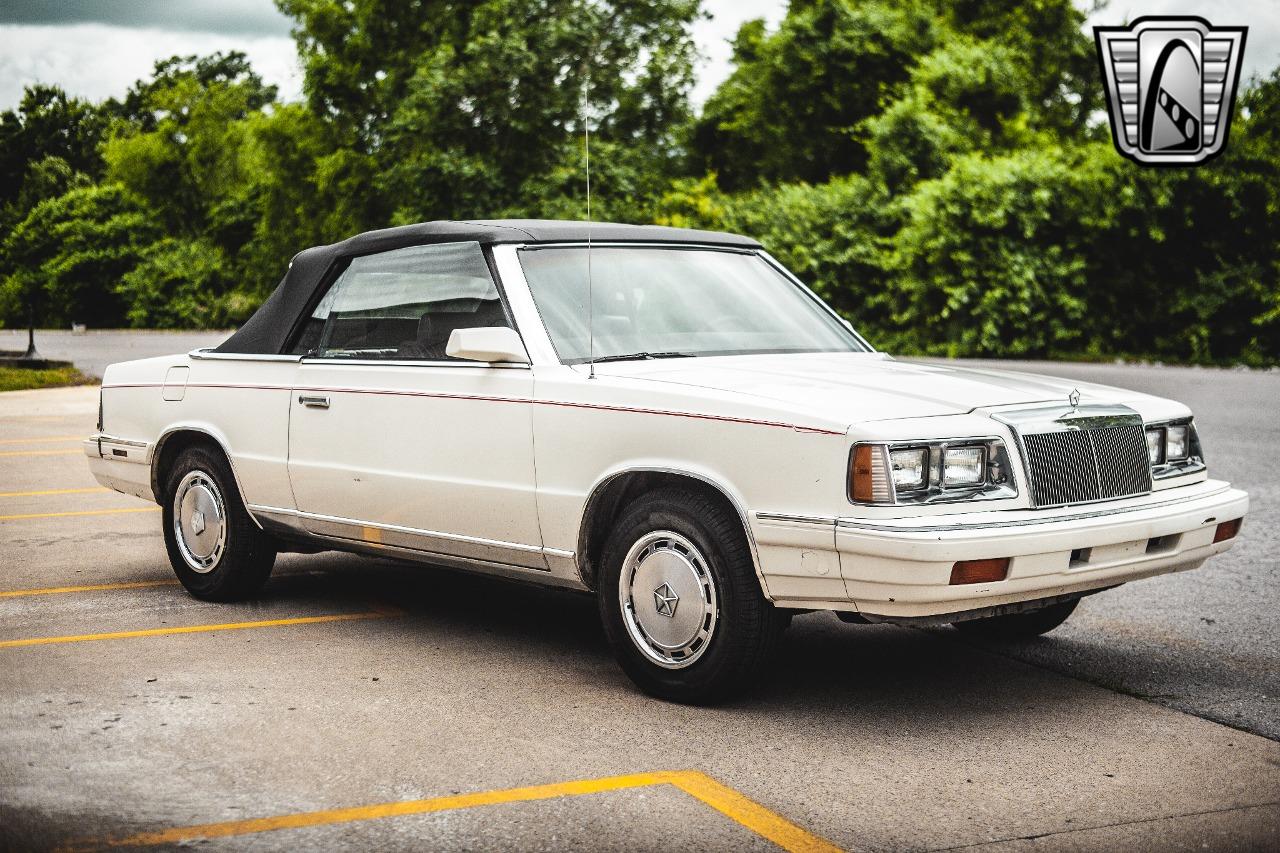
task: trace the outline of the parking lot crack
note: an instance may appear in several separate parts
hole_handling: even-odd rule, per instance
[[[1154,817],[1054,830],[1046,832],[995,838],[973,843],[943,847],[928,848],[929,853],[941,853],[945,851],[975,849],[991,845],[1019,841],[1029,841],[1084,832],[1123,827],[1157,823],[1162,821],[1229,813],[1261,808],[1267,808],[1280,805],[1280,799],[1260,803],[1230,806],[1213,809],[1179,813]]]

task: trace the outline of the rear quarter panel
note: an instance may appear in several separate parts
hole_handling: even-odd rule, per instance
[[[122,438],[147,442],[152,464],[165,439],[180,430],[188,429],[210,434],[228,453],[246,503],[293,508],[293,500],[287,475],[288,405],[296,365],[290,362],[208,359],[177,355],[111,365],[103,378],[103,432]],[[185,387],[165,386],[165,378],[173,368],[188,368]]]

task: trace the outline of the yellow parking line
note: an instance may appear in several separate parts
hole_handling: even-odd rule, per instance
[[[49,513],[37,513],[0,515],[0,521],[62,517],[88,516],[161,511],[159,506],[148,506],[146,507],[138,507],[77,511],[69,511]]]
[[[0,598],[7,598],[83,592],[131,589],[176,585],[180,582],[175,578],[170,579],[124,582],[104,584],[38,588],[4,591],[0,591]]]
[[[694,771],[659,771],[416,800],[402,801],[175,828],[75,846],[68,849],[93,849],[98,846],[131,847],[181,843],[201,839],[223,838],[279,830],[301,828],[521,802],[526,802],[669,784],[686,792],[787,851],[804,851],[808,853],[835,853],[839,848],[700,772]]]
[[[73,449],[49,450],[21,451],[0,451],[0,457],[33,456],[63,455],[82,454],[83,450],[79,448]]]
[[[808,853],[828,853],[841,849],[806,830],[705,774],[697,771],[684,771],[671,775],[680,777],[672,780],[672,784],[787,851],[804,851]]]
[[[102,487],[85,487],[83,488],[75,488],[5,492],[0,492],[0,498],[42,496],[107,492],[112,490]]]
[[[47,437],[39,437],[4,439],[0,439],[0,444],[17,444],[34,443],[55,442],[80,441],[84,440],[87,436],[49,436]]]
[[[263,628],[383,618],[398,615],[403,612],[390,607],[376,607],[369,611],[356,613],[338,614],[245,622],[149,629],[80,635],[45,637],[0,641],[0,649],[64,643],[135,638],[220,631]]]

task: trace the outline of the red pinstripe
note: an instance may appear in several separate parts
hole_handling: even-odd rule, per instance
[[[223,383],[190,383],[185,387],[194,388],[291,391],[366,394],[392,396],[404,396],[489,402],[516,403],[594,410],[668,416],[789,429],[800,432],[830,435],[844,435],[840,431],[767,420],[699,413],[577,402],[419,391],[341,387],[266,385]],[[164,383],[121,383],[102,386],[104,390],[119,388],[162,388]]]

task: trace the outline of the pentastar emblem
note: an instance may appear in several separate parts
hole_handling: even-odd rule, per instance
[[[1068,397],[1068,401],[1072,408],[1073,409],[1077,409],[1081,396],[1079,390],[1074,388]]]
[[[654,595],[656,610],[659,615],[670,617],[674,617],[679,601],[679,597],[666,582],[661,585],[661,586],[654,590]]]

